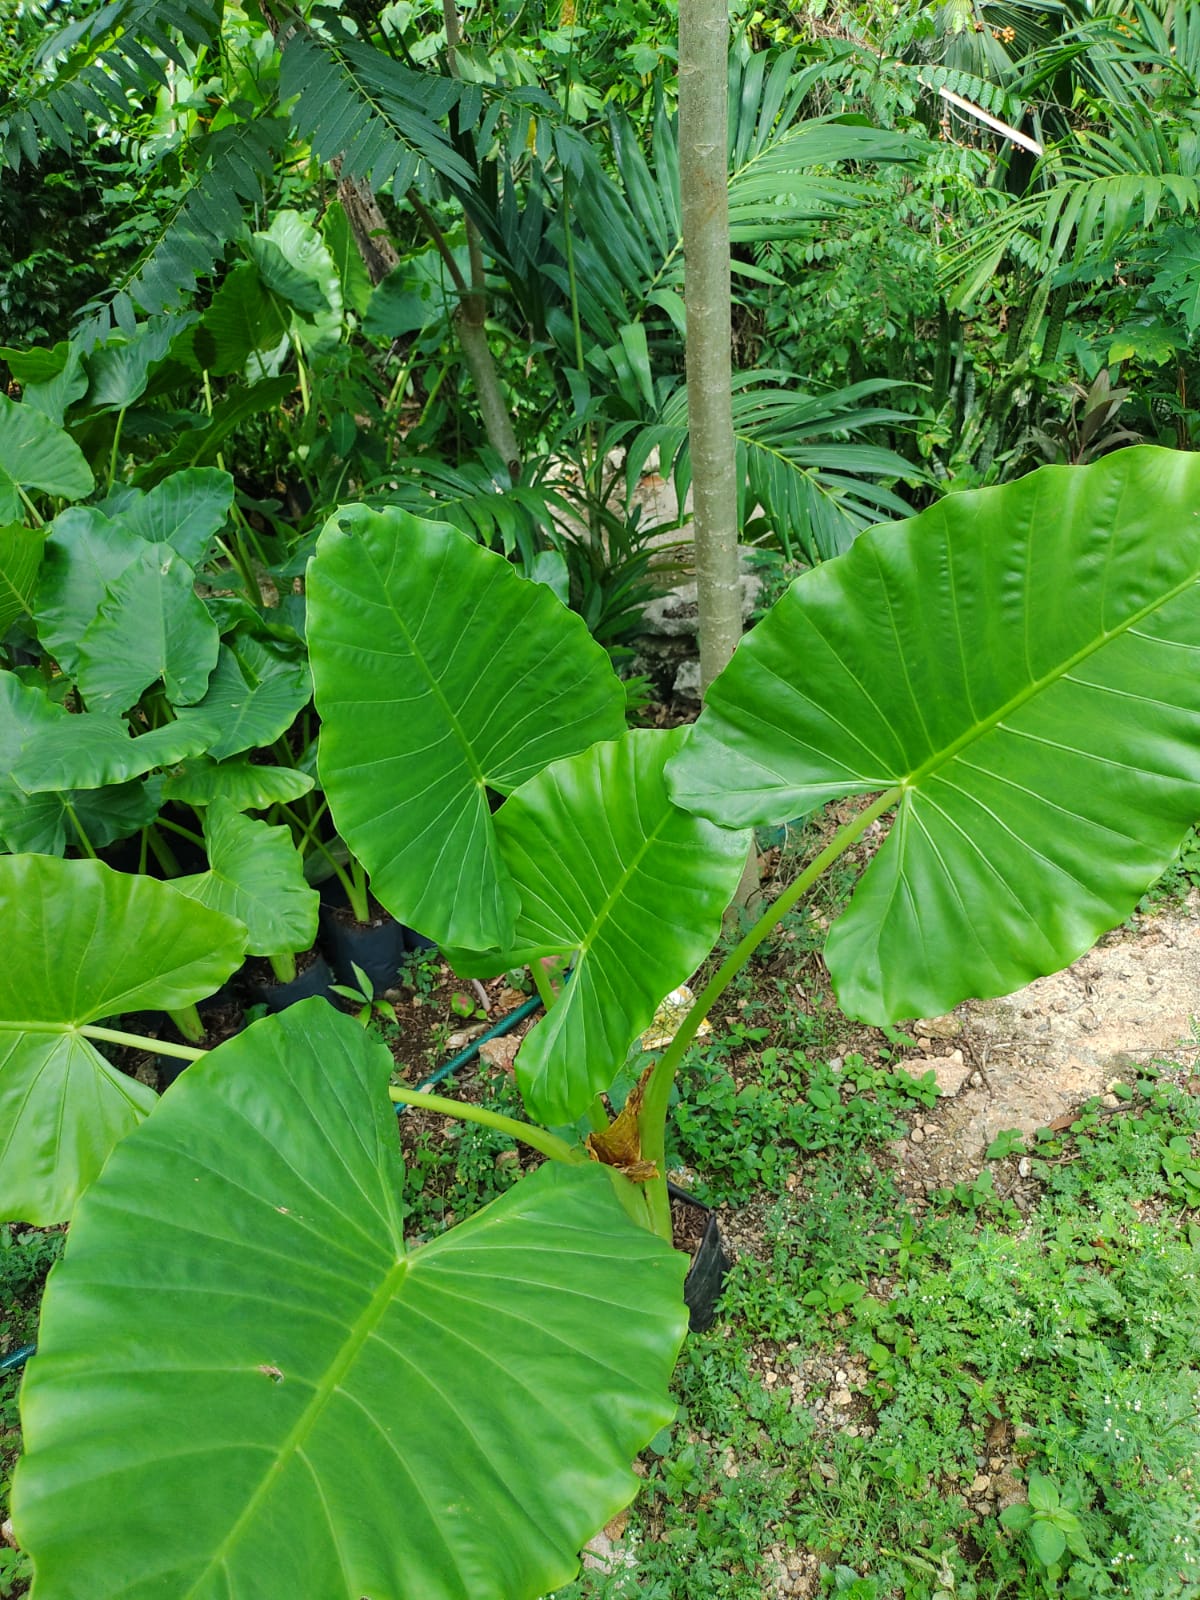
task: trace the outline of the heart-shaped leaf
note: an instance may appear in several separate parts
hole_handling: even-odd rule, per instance
[[[335,513],[322,531],[308,577],[310,642],[316,704],[322,718],[319,771],[338,830],[370,874],[374,892],[396,917],[442,943],[476,950],[509,948],[513,940],[518,895],[496,846],[487,792],[507,794],[547,764],[623,732],[625,695],[604,651],[544,585],[522,581],[509,563],[449,526],[425,522],[397,509],[376,513],[360,506]]]
[[[16,403],[0,393],[0,523],[21,521],[24,507],[19,490],[35,489],[67,499],[78,499],[90,493],[94,485],[93,475],[82,452],[71,437],[39,411]]]
[[[307,663],[250,635],[241,632],[232,640],[222,643],[206,694],[196,706],[184,709],[179,720],[186,726],[193,722],[212,731],[210,742],[201,746],[216,760],[270,744],[285,733],[312,693]]]
[[[172,474],[144,495],[134,492],[121,510],[119,520],[124,528],[151,543],[167,543],[193,568],[199,567],[206,557],[213,539],[226,523],[233,500],[234,484],[229,472],[214,467],[198,467]]]
[[[174,879],[172,886],[180,892],[245,924],[247,953],[262,956],[308,950],[316,937],[320,894],[305,882],[303,862],[286,827],[274,827],[243,815],[226,799],[216,798],[206,811],[204,821],[204,836],[210,864],[206,873]]]
[[[636,1492],[631,1458],[673,1414],[666,1384],[686,1325],[680,1298],[684,1259],[629,1219],[601,1167],[545,1165],[468,1221],[408,1254],[402,1232],[401,1165],[386,1087],[393,1062],[383,1045],[318,1000],[260,1022],[189,1070],[146,1125],[120,1147],[78,1210],[65,1256],[47,1287],[37,1353],[23,1383],[22,1420],[27,1452],[17,1471],[13,1507],[16,1531],[46,1592],[141,1600],[157,1595],[309,1595],[326,1600],[530,1600],[571,1579],[581,1543]]]
[[[781,822],[839,796],[883,791],[897,809],[891,831],[830,934],[826,954],[843,1010],[876,1022],[943,1013],[964,997],[1002,995],[1075,959],[1125,916],[1169,861],[1200,806],[1200,460],[1190,455],[1142,447],[1117,452],[1088,468],[1049,467],[1002,488],[951,495],[920,516],[864,535],[849,553],[801,577],[738,650],[670,775],[677,802],[726,824]]]
[[[278,803],[287,803],[311,791],[315,784],[312,777],[296,769],[257,764],[244,755],[217,762],[204,754],[189,759],[167,776],[163,788],[164,798],[197,807],[207,806],[220,797],[227,800],[239,811],[264,809]]]
[[[205,750],[216,730],[200,717],[171,722],[133,738],[125,721],[117,716],[94,713],[40,721],[31,729],[13,769],[13,779],[28,794],[77,789],[98,789],[139,777],[158,767],[166,767]]]
[[[154,1093],[107,1062],[87,1039],[85,1026],[140,1008],[180,1009],[215,991],[243,959],[245,932],[240,923],[192,902],[156,879],[120,875],[99,862],[26,855],[0,858],[0,923],[6,935],[5,961],[0,966],[0,1216],[45,1225],[68,1219],[75,1201],[100,1170],[112,1149],[156,1103]]]
[[[112,520],[93,507],[67,509],[54,519],[46,545],[34,603],[38,637],[45,648],[51,652],[65,673],[74,675],[78,669],[80,640],[97,613],[110,584],[147,548],[144,541],[120,522]]]
[[[62,340],[51,349],[33,348],[22,350],[0,347],[0,357],[8,366],[13,377],[22,386],[22,405],[31,407],[48,417],[55,426],[61,427],[66,410],[87,391],[88,381],[79,346]]]
[[[109,586],[96,616],[85,631],[79,645],[78,685],[92,710],[128,711],[145,689],[161,679],[171,704],[191,705],[203,699],[217,659],[220,640],[218,630],[195,591],[193,568],[167,543],[144,546],[142,550]]]
[[[22,524],[0,525],[0,640],[15,621],[31,609],[44,547],[44,536],[40,531],[28,529]]]
[[[126,837],[152,821],[161,807],[157,785],[129,782],[103,788],[53,790],[30,793],[21,788],[9,773],[0,771],[0,845],[13,853],[63,854],[68,844],[79,847],[84,839],[96,849]],[[80,722],[51,701],[42,687],[23,685],[14,674],[0,671],[0,747],[15,767],[28,749],[34,749],[47,731]]]
[[[682,745],[686,730],[632,732],[551,766],[523,786],[500,810],[495,819],[501,852],[521,895],[515,950],[504,960],[515,966],[546,956],[575,953],[573,976],[544,1020],[526,1036],[516,1057],[517,1080],[530,1115],[549,1124],[573,1123],[614,1080],[634,1039],[649,1025],[663,996],[690,977],[712,948],[744,868],[750,841],[747,831],[729,832],[675,806],[667,796],[663,765]]]
[[[156,320],[141,324],[130,338],[116,333],[108,341],[89,352],[85,359],[89,382],[86,401],[88,411],[120,411],[126,409],[142,396],[147,387],[152,369],[166,359],[172,342],[188,324],[197,320],[193,312]]]

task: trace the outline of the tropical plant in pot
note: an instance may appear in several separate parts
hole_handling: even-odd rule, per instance
[[[874,1022],[939,1012],[966,995],[997,995],[1074,958],[1131,909],[1200,810],[1200,466],[1189,456],[1141,449],[944,501],[919,517],[865,534],[845,556],[801,577],[736,653],[693,731],[624,733],[617,684],[576,618],[458,534],[396,514],[345,510],[328,523],[310,573],[310,643],[322,732],[321,775],[340,830],[394,913],[431,929],[466,973],[571,952],[575,971],[516,1057],[528,1122],[389,1085],[391,1057],[370,1035],[316,1000],[258,1023],[199,1062],[112,1154],[75,1209],[67,1254],[52,1276],[22,1399],[27,1454],[15,1477],[14,1523],[35,1564],[35,1596],[315,1594],[379,1600],[537,1596],[572,1576],[580,1544],[637,1490],[629,1460],[671,1415],[667,1381],[686,1325],[663,1185],[664,1121],[673,1071],[706,1010],[783,913],[865,830],[891,816],[891,828],[830,935],[826,956],[843,1007]],[[706,954],[743,863],[748,829],[856,793],[867,800],[723,961],[676,1035],[614,1120],[603,1096],[655,1006]],[[485,1210],[414,1252],[407,1249],[389,1097],[495,1125],[550,1158]],[[30,950],[44,936],[80,968],[124,882],[93,862],[0,861],[2,895]],[[119,984],[56,986],[35,955],[0,975],[0,1095],[27,1056],[81,1049]],[[134,970],[124,986],[211,981],[222,962],[181,940],[178,892],[158,884],[152,948],[180,958],[153,978]],[[53,922],[39,922],[32,888],[59,896]]]

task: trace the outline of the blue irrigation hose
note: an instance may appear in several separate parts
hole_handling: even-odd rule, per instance
[[[502,1037],[540,1008],[542,1003],[540,997],[536,996],[524,1003],[483,1033],[468,1046],[416,1085],[418,1091],[428,1090],[465,1066],[477,1055],[481,1046],[495,1038]],[[410,1108],[404,1103],[397,1103],[396,1114],[401,1115]]]
[[[36,1345],[31,1343],[19,1347],[0,1358],[0,1373],[20,1369],[36,1352]]]

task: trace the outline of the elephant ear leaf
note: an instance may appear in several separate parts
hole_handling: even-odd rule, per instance
[[[246,949],[250,955],[265,956],[306,950],[317,934],[319,894],[305,882],[303,861],[286,826],[274,827],[241,814],[230,799],[218,795],[207,808],[204,819],[204,835],[210,863],[208,871],[172,881],[178,891],[243,923],[247,930]]]
[[[0,522],[9,523],[19,521],[23,514],[22,491],[35,490],[75,501],[90,493],[94,486],[93,475],[80,448],[67,433],[39,411],[17,403],[0,394]]]
[[[1188,454],[1141,448],[1120,451],[1087,468],[1047,468],[1002,488],[952,495],[915,518],[870,532],[845,555],[801,577],[742,646],[716,685],[670,780],[677,803],[728,824],[780,822],[840,796],[878,793],[874,814],[896,810],[891,830],[829,936],[826,955],[841,1004],[850,1014],[877,1022],[942,1013],[967,996],[997,996],[1073,961],[1126,915],[1169,861],[1200,807],[1200,460]]]
[[[5,929],[6,955],[0,970],[0,1217],[47,1225],[68,1219],[75,1201],[104,1165],[112,1149],[154,1107],[155,1094],[102,1057],[87,1037],[87,1027],[125,1012],[151,1008],[180,1009],[215,991],[244,958],[245,930],[239,922],[191,902],[160,881],[118,874],[99,862],[24,855],[0,858],[0,925]]]
[[[746,862],[749,832],[724,830],[671,803],[662,770],[685,736],[682,730],[631,732],[547,768],[518,791],[495,816],[501,851],[522,897],[514,950],[504,959],[513,966],[556,954],[573,956],[574,972],[547,1016],[527,1035],[516,1057],[517,1080],[530,1115],[549,1124],[573,1123],[614,1080],[635,1037],[649,1025],[663,996],[690,977],[714,944]],[[450,954],[451,963],[469,977],[473,965]]]
[[[506,950],[513,942],[518,895],[496,845],[488,792],[503,797],[549,763],[623,733],[625,695],[604,651],[544,585],[523,581],[509,563],[451,527],[425,522],[395,508],[377,514],[361,507],[336,512],[322,531],[308,574],[308,608],[315,700],[322,721],[318,765],[334,820],[346,843],[368,870],[376,896],[398,918],[442,943],[472,950]]]
[[[26,1455],[17,1471],[13,1522],[46,1592],[109,1600],[191,1595],[419,1596],[421,1600],[534,1600],[573,1578],[581,1544],[636,1493],[631,1458],[673,1414],[667,1383],[686,1326],[681,1287],[686,1260],[629,1219],[601,1166],[546,1164],[476,1215],[410,1254],[402,1233],[402,1167],[387,1084],[394,1062],[380,1042],[317,999],[257,1023],[189,1070],[142,1129],[122,1144],[79,1208],[64,1260],[54,1271],[21,1403]]]

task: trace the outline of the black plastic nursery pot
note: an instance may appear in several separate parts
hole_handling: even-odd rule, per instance
[[[689,1332],[696,1333],[705,1332],[712,1326],[725,1279],[732,1264],[724,1243],[716,1213],[677,1185],[668,1182],[668,1191],[671,1199],[698,1215],[695,1219],[703,1230],[684,1284],[684,1299],[689,1311]]]
[[[369,978],[374,994],[380,994],[395,984],[406,955],[417,949],[433,947],[433,942],[397,921],[371,901],[371,920],[365,923],[355,920],[348,904],[344,888],[337,880],[322,886],[319,939],[340,984],[357,985],[353,967],[358,966]]]
[[[317,996],[333,1001],[331,986],[335,980],[333,970],[322,951],[315,949],[297,956],[297,972],[295,978],[282,983],[277,980],[268,962],[260,957],[248,963],[241,974],[241,986],[250,1004],[264,1005],[268,1013],[276,1013],[302,1000]]]

